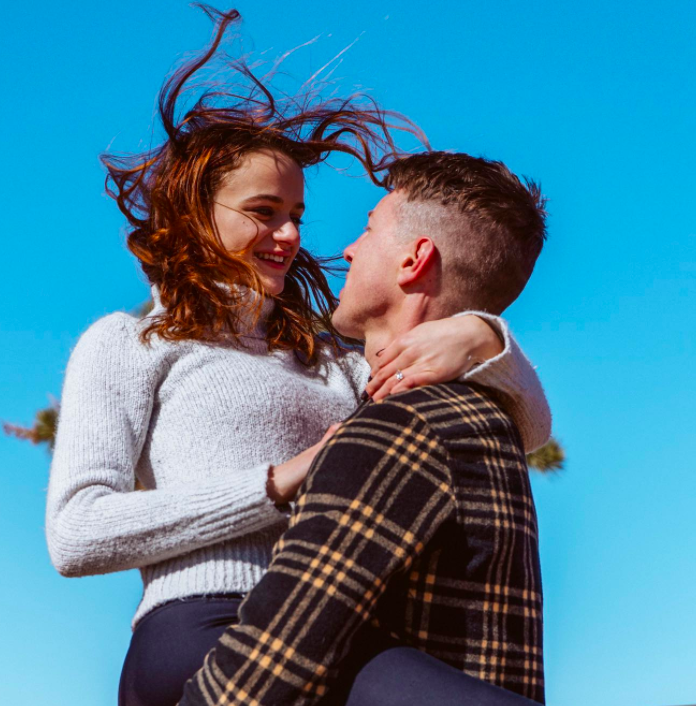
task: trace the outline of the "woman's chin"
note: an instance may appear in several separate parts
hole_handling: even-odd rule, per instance
[[[281,280],[262,278],[262,282],[264,287],[265,292],[269,295],[274,296],[278,296],[283,292],[285,283],[284,278]]]

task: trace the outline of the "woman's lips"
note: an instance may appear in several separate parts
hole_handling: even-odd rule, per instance
[[[264,265],[272,269],[279,270],[283,270],[287,267],[284,263],[280,263],[268,260],[260,260]]]
[[[259,257],[259,254],[255,253],[255,259],[260,262],[272,269],[277,270],[285,270],[291,257],[287,256],[283,256],[284,258],[283,262],[278,262],[274,260]]]

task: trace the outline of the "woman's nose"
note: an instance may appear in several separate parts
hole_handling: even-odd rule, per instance
[[[300,239],[299,227],[292,220],[288,220],[274,232],[274,239],[279,242],[283,242],[289,244],[296,244]]]

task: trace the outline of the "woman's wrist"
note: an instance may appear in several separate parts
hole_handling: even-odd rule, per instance
[[[266,493],[269,499],[277,506],[285,504],[285,501],[281,499],[275,480],[275,472],[276,468],[272,463],[269,467],[267,474],[266,487]]]
[[[473,313],[469,315],[469,322],[474,323],[476,327],[476,333],[472,332],[470,334],[474,343],[470,353],[470,358],[478,364],[485,362],[498,355],[504,351],[505,346],[505,342],[497,328],[489,319]]]
[[[307,466],[306,462],[303,456],[306,452],[291,460],[279,465],[270,465],[267,478],[266,487],[266,495],[278,506],[283,506],[294,499],[298,488],[307,472],[302,473],[302,468]]]

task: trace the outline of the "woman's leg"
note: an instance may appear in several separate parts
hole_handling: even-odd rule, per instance
[[[202,666],[205,655],[213,648],[227,626],[236,622],[238,609],[242,599],[237,596],[202,596],[168,603],[155,609],[143,618],[135,629],[123,668],[119,690],[119,706],[175,706],[182,696],[185,683]]]
[[[386,649],[370,659],[357,673],[350,687],[345,706],[422,706],[427,703],[439,706],[540,706],[536,702],[465,674],[433,657],[413,648],[399,646]]]

